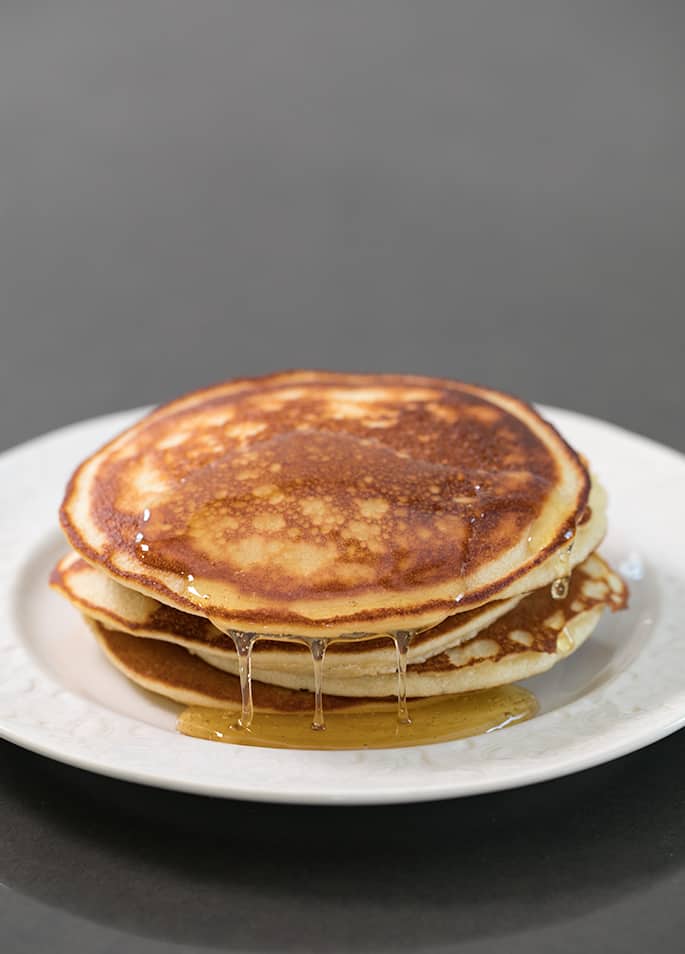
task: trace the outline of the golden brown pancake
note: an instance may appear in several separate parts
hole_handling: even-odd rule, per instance
[[[590,520],[583,525],[591,482],[583,461],[529,405],[499,392],[457,382],[412,376],[288,372],[259,379],[234,381],[196,392],[158,409],[86,460],[70,480],[61,511],[62,526],[76,551],[123,584],[186,612],[212,619],[222,629],[244,629],[265,634],[334,635],[420,629],[438,623],[450,615],[491,601],[520,595],[568,572],[567,548],[578,526],[571,564],[585,558],[604,533],[603,496],[597,487]]]
[[[443,694],[452,694],[504,685],[531,677],[546,671],[580,647],[595,629],[605,609],[620,610],[626,606],[628,593],[624,583],[596,553],[575,570],[571,578],[567,599],[556,601],[547,586],[525,597],[512,609],[468,640],[408,668],[407,675],[407,694],[415,698]],[[396,675],[386,673],[349,677],[326,673],[323,680],[327,691],[341,696],[362,697],[387,696],[397,688]],[[312,666],[297,673],[255,668],[255,676],[264,682],[297,689],[313,689]],[[214,666],[226,667],[230,671],[238,668],[224,655],[216,655],[211,650],[195,648],[195,653]]]
[[[139,686],[187,705],[201,705],[240,708],[241,692],[238,678],[211,666],[181,647],[150,639],[135,637],[119,631],[110,630],[94,619],[85,617],[109,660],[122,672]],[[312,693],[262,684],[254,680],[252,684],[255,711],[289,712],[311,712],[313,704]],[[352,708],[360,704],[361,700],[326,697],[327,709]]]
[[[127,633],[175,643],[189,649],[205,647],[236,660],[235,647],[232,639],[214,626],[209,620],[176,609],[122,585],[72,552],[59,561],[50,578],[50,584],[83,613],[102,622],[106,627]],[[414,636],[409,646],[408,663],[420,662],[470,638],[517,604],[520,597],[498,601],[449,617],[435,627]],[[362,639],[332,641],[327,651],[326,670],[328,674],[361,675],[395,671],[397,663],[395,646],[387,635]],[[253,663],[258,669],[311,671],[310,649],[302,643],[266,637],[256,642],[253,651]]]
[[[598,556],[592,556],[573,573],[567,599],[555,602],[547,589],[531,594],[474,638],[451,650],[409,667],[407,674],[408,694],[415,698],[463,692],[503,685],[543,672],[578,648],[593,631],[604,609],[619,610],[626,605],[627,591],[622,582]],[[178,645],[110,630],[97,620],[86,617],[110,660],[137,684],[183,703],[213,706],[240,706],[240,687],[237,677],[209,664]],[[355,678],[325,678],[326,708],[330,710],[382,698],[392,699],[398,683],[391,674]],[[253,682],[255,707],[264,711],[312,711],[313,695],[297,686],[283,687],[264,682],[263,677]]]

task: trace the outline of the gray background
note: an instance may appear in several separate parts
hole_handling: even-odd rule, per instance
[[[0,4],[0,447],[80,418],[163,399],[218,379],[294,366],[414,371],[466,378],[604,417],[683,449],[682,314],[685,231],[685,11],[681,3],[387,2],[33,2]],[[683,733],[612,765],[524,791],[432,806],[340,812],[222,804],[98,779],[4,745],[0,749],[0,922],[7,951],[162,952],[174,938],[180,951],[485,951],[501,944],[509,952],[682,951],[685,868]]]

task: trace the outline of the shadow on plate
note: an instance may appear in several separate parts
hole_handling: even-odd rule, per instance
[[[239,951],[417,951],[452,946],[460,939],[493,936],[579,916],[648,887],[685,864],[685,831],[682,825],[682,798],[685,787],[684,732],[640,752],[586,773],[528,788],[469,799],[405,806],[342,809],[261,805],[188,796],[106,779],[55,763],[7,744],[0,745],[0,805],[4,829],[0,879],[12,889],[95,922],[135,935]]]

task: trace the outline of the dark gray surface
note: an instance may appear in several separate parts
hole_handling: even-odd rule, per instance
[[[685,16],[680,3],[499,3],[99,2],[2,4],[0,11],[0,447],[95,413],[157,401],[212,380],[289,366],[407,370],[462,377],[604,417],[683,449],[682,318],[685,206]],[[4,745],[0,749],[0,807],[4,828],[0,865],[0,925],[8,952],[162,952],[173,939],[184,953],[212,946],[232,951],[442,951],[575,952],[579,950],[681,952],[684,926],[683,733],[613,765],[528,790],[433,806],[368,810],[301,810],[211,802],[98,779]]]

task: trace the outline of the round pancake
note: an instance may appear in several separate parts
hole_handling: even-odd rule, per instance
[[[106,627],[130,634],[171,642],[189,649],[207,648],[236,662],[234,641],[204,618],[175,609],[119,583],[72,552],[63,558],[52,571],[49,583],[82,612],[103,623]],[[518,602],[519,598],[500,600],[448,618],[437,626],[415,635],[410,644],[407,662],[417,663],[471,638]],[[326,672],[353,676],[396,671],[396,651],[388,635],[361,639],[332,641],[327,651]],[[255,642],[253,657],[255,666],[269,670],[308,672],[311,666],[311,655],[308,647],[302,643],[266,637]]]
[[[559,605],[544,591],[533,594],[475,638],[450,651],[409,667],[407,674],[408,695],[414,698],[457,693],[498,686],[524,679],[547,670],[581,646],[595,628],[605,607],[619,609],[626,605],[627,591],[621,580],[606,569],[604,562],[592,556],[587,573],[575,573],[568,598]],[[86,617],[108,657],[122,672],[139,685],[184,704],[239,707],[240,702],[239,678],[204,661],[180,646],[110,630],[97,620]],[[327,710],[343,708],[380,699],[396,700],[397,677],[385,674],[375,677],[324,679]],[[252,684],[256,711],[312,711],[314,698],[311,692],[269,684],[255,679]]]
[[[85,461],[70,480],[61,510],[62,525],[75,550],[124,584],[185,611],[214,619],[219,627],[274,634],[333,635],[417,629],[436,624],[452,613],[533,588],[526,578],[537,569],[535,586],[562,574],[567,562],[549,557],[565,552],[586,512],[590,481],[583,461],[531,407],[508,395],[460,382],[401,375],[354,375],[301,371],[230,382],[190,394],[156,410]],[[593,507],[591,525],[602,534]]]
[[[543,672],[581,645],[594,629],[604,609],[620,610],[626,606],[628,593],[625,584],[598,555],[594,554],[573,571],[565,600],[554,600],[548,586],[524,597],[513,608],[480,630],[475,636],[409,667],[407,673],[407,693],[415,697],[459,692],[502,685]],[[383,697],[396,691],[397,674],[383,673],[355,676],[329,671],[326,664],[324,671],[324,686],[327,692],[343,696]],[[295,671],[269,670],[255,657],[253,675],[262,682],[295,689],[314,690],[312,663]],[[238,672],[237,657],[196,644],[187,648],[209,664],[232,673]]]
[[[125,675],[140,687],[186,705],[197,705],[241,709],[241,694],[239,679],[207,664],[181,647],[108,629],[95,619],[84,616],[109,660]],[[314,705],[314,697],[311,693],[253,682],[253,703],[255,712],[312,713]],[[364,701],[326,696],[326,710],[357,708]]]

